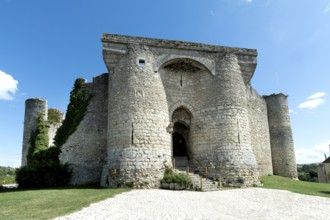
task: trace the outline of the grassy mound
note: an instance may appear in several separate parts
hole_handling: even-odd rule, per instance
[[[88,205],[114,196],[123,192],[129,191],[129,189],[122,189],[118,188],[114,189],[71,187],[72,188],[65,187],[67,188],[61,188],[37,190],[13,190],[0,193],[0,219],[12,220],[27,219],[52,219],[56,217],[65,215],[81,209],[88,206]]]
[[[297,193],[309,195],[319,196],[326,197],[330,197],[330,184],[321,183],[309,182],[299,181],[279,176],[265,176],[261,178],[261,179],[263,183],[263,187],[265,188],[276,189],[286,190]]]

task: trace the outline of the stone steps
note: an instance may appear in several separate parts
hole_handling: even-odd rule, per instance
[[[179,173],[187,173],[191,178],[193,183],[193,187],[198,190],[205,191],[214,191],[219,190],[219,185],[218,181],[214,181],[210,179],[202,177],[201,175],[203,175],[205,176],[204,173],[200,173],[202,174],[200,175],[192,172],[194,172],[194,168],[189,166],[191,164],[190,163],[187,157],[175,157],[175,171]],[[201,179],[202,181],[202,187],[201,184]]]
[[[186,173],[190,176],[191,179],[193,184],[193,188],[197,190],[206,191],[215,191],[220,190],[218,181],[214,181],[210,179],[202,177],[198,174],[195,174],[190,172],[188,173],[185,171],[180,170],[176,169],[175,170],[176,172],[181,173]]]

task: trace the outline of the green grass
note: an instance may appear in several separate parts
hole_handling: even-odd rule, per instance
[[[261,179],[263,183],[263,187],[265,188],[276,189],[286,190],[297,193],[309,195],[319,196],[326,197],[330,197],[330,184],[321,183],[309,182],[299,181],[288,178],[277,176],[265,176],[261,178]]]
[[[117,194],[128,191],[129,189],[90,188],[75,187],[73,188],[45,189],[39,190],[26,190],[22,191],[18,190],[13,190],[0,193],[0,219],[8,220],[31,219],[50,219],[77,211],[87,206],[92,203],[103,200],[107,198],[115,196]]]

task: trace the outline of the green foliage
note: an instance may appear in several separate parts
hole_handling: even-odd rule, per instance
[[[58,158],[60,151],[59,147],[54,147],[48,148],[48,128],[46,123],[43,119],[43,115],[41,113],[38,117],[38,122],[36,130],[32,133],[30,141],[31,146],[28,153],[27,160],[27,165],[20,168],[16,170],[16,181],[18,184],[19,188],[43,188],[60,186],[64,186],[69,182],[71,174],[69,170],[67,165],[61,164]]]
[[[25,219],[41,220],[48,219],[55,219],[56,217],[65,215],[80,210],[84,207],[86,207],[90,204],[112,197],[123,192],[129,191],[129,189],[118,188],[114,189],[95,187],[67,187],[65,188],[61,188],[37,190],[20,190],[14,189],[8,190],[4,193],[0,193],[0,219],[10,220]]]
[[[264,176],[261,178],[263,185],[263,187],[266,188],[276,189],[287,190],[293,192],[309,195],[312,195],[326,197],[330,197],[330,188],[329,184],[322,183],[318,183],[299,181],[279,176]]]
[[[62,114],[58,109],[50,108],[48,110],[48,123],[60,123],[62,120]]]
[[[297,165],[298,177],[298,179],[302,181],[313,182],[318,182],[318,178],[317,169],[318,164],[305,164],[301,165]]]
[[[182,173],[177,173],[173,172],[173,171],[170,167],[166,166],[165,167],[164,176],[162,180],[161,179],[161,183],[175,183],[186,186],[190,186],[192,183],[192,181],[189,175]]]
[[[79,78],[74,82],[74,87],[70,94],[70,101],[67,110],[66,115],[61,127],[58,129],[55,138],[55,144],[57,147],[61,147],[67,140],[71,134],[75,131],[77,127],[82,120],[87,110],[88,105],[90,98],[89,96],[88,98],[87,92],[88,92],[85,87],[85,80],[80,78]]]
[[[3,184],[11,184],[15,183],[15,170],[17,169],[10,167],[4,167],[0,166],[0,185]]]
[[[242,184],[244,184],[245,180],[243,177],[237,177],[237,183]]]
[[[45,188],[63,186],[67,185],[70,180],[71,174],[67,165],[61,164],[58,158],[60,152],[57,147],[51,147],[51,148],[39,152],[33,155],[33,157],[29,160],[27,165],[17,169],[16,174],[16,181],[20,188]]]
[[[44,114],[39,114],[37,120],[37,126],[36,130],[31,133],[30,142],[30,146],[27,158],[28,161],[37,153],[48,148],[49,143],[48,130],[48,126],[45,120],[44,119]]]

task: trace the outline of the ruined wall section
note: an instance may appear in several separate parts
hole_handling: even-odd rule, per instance
[[[283,94],[274,94],[269,96],[264,96],[267,103],[268,118],[270,135],[271,151],[272,157],[273,171],[274,175],[278,175],[297,179],[297,171],[294,146],[292,133],[290,119],[287,96]]]
[[[26,100],[25,105],[24,125],[23,138],[22,157],[21,162],[21,166],[25,166],[27,163],[27,158],[28,152],[31,146],[30,142],[31,134],[31,133],[35,131],[37,127],[37,119],[40,113],[44,114],[44,120],[47,120],[47,113],[48,109],[47,105],[47,101],[42,99],[36,98],[31,98]]]
[[[257,160],[259,172],[261,176],[267,175],[269,174],[273,174],[272,160],[271,153],[270,141],[269,132],[269,128],[267,112],[267,104],[263,97],[262,97],[248,84],[246,88],[248,110],[249,112],[249,122],[252,148]]]
[[[85,116],[76,129],[76,131],[69,137],[67,141],[62,147],[62,152],[59,157],[62,163],[68,163],[72,171],[72,176],[70,184],[75,185],[80,185],[96,183],[100,183],[102,168],[104,164],[106,155],[107,135],[107,120],[108,88],[108,74],[104,74],[97,77],[94,77],[93,82],[86,84],[86,88],[88,88],[91,98]]]
[[[162,177],[164,172],[164,164],[170,164],[171,158],[171,135],[165,130],[169,124],[168,109],[165,92],[159,75],[154,73],[152,65],[154,62],[154,56],[148,46],[132,43],[115,45],[110,42],[103,42],[106,66],[112,71],[109,87],[108,141],[107,160],[103,170],[101,185],[113,187],[122,186],[132,186],[136,188],[154,188],[159,186],[159,181]],[[110,56],[115,57],[115,62],[111,61]]]

